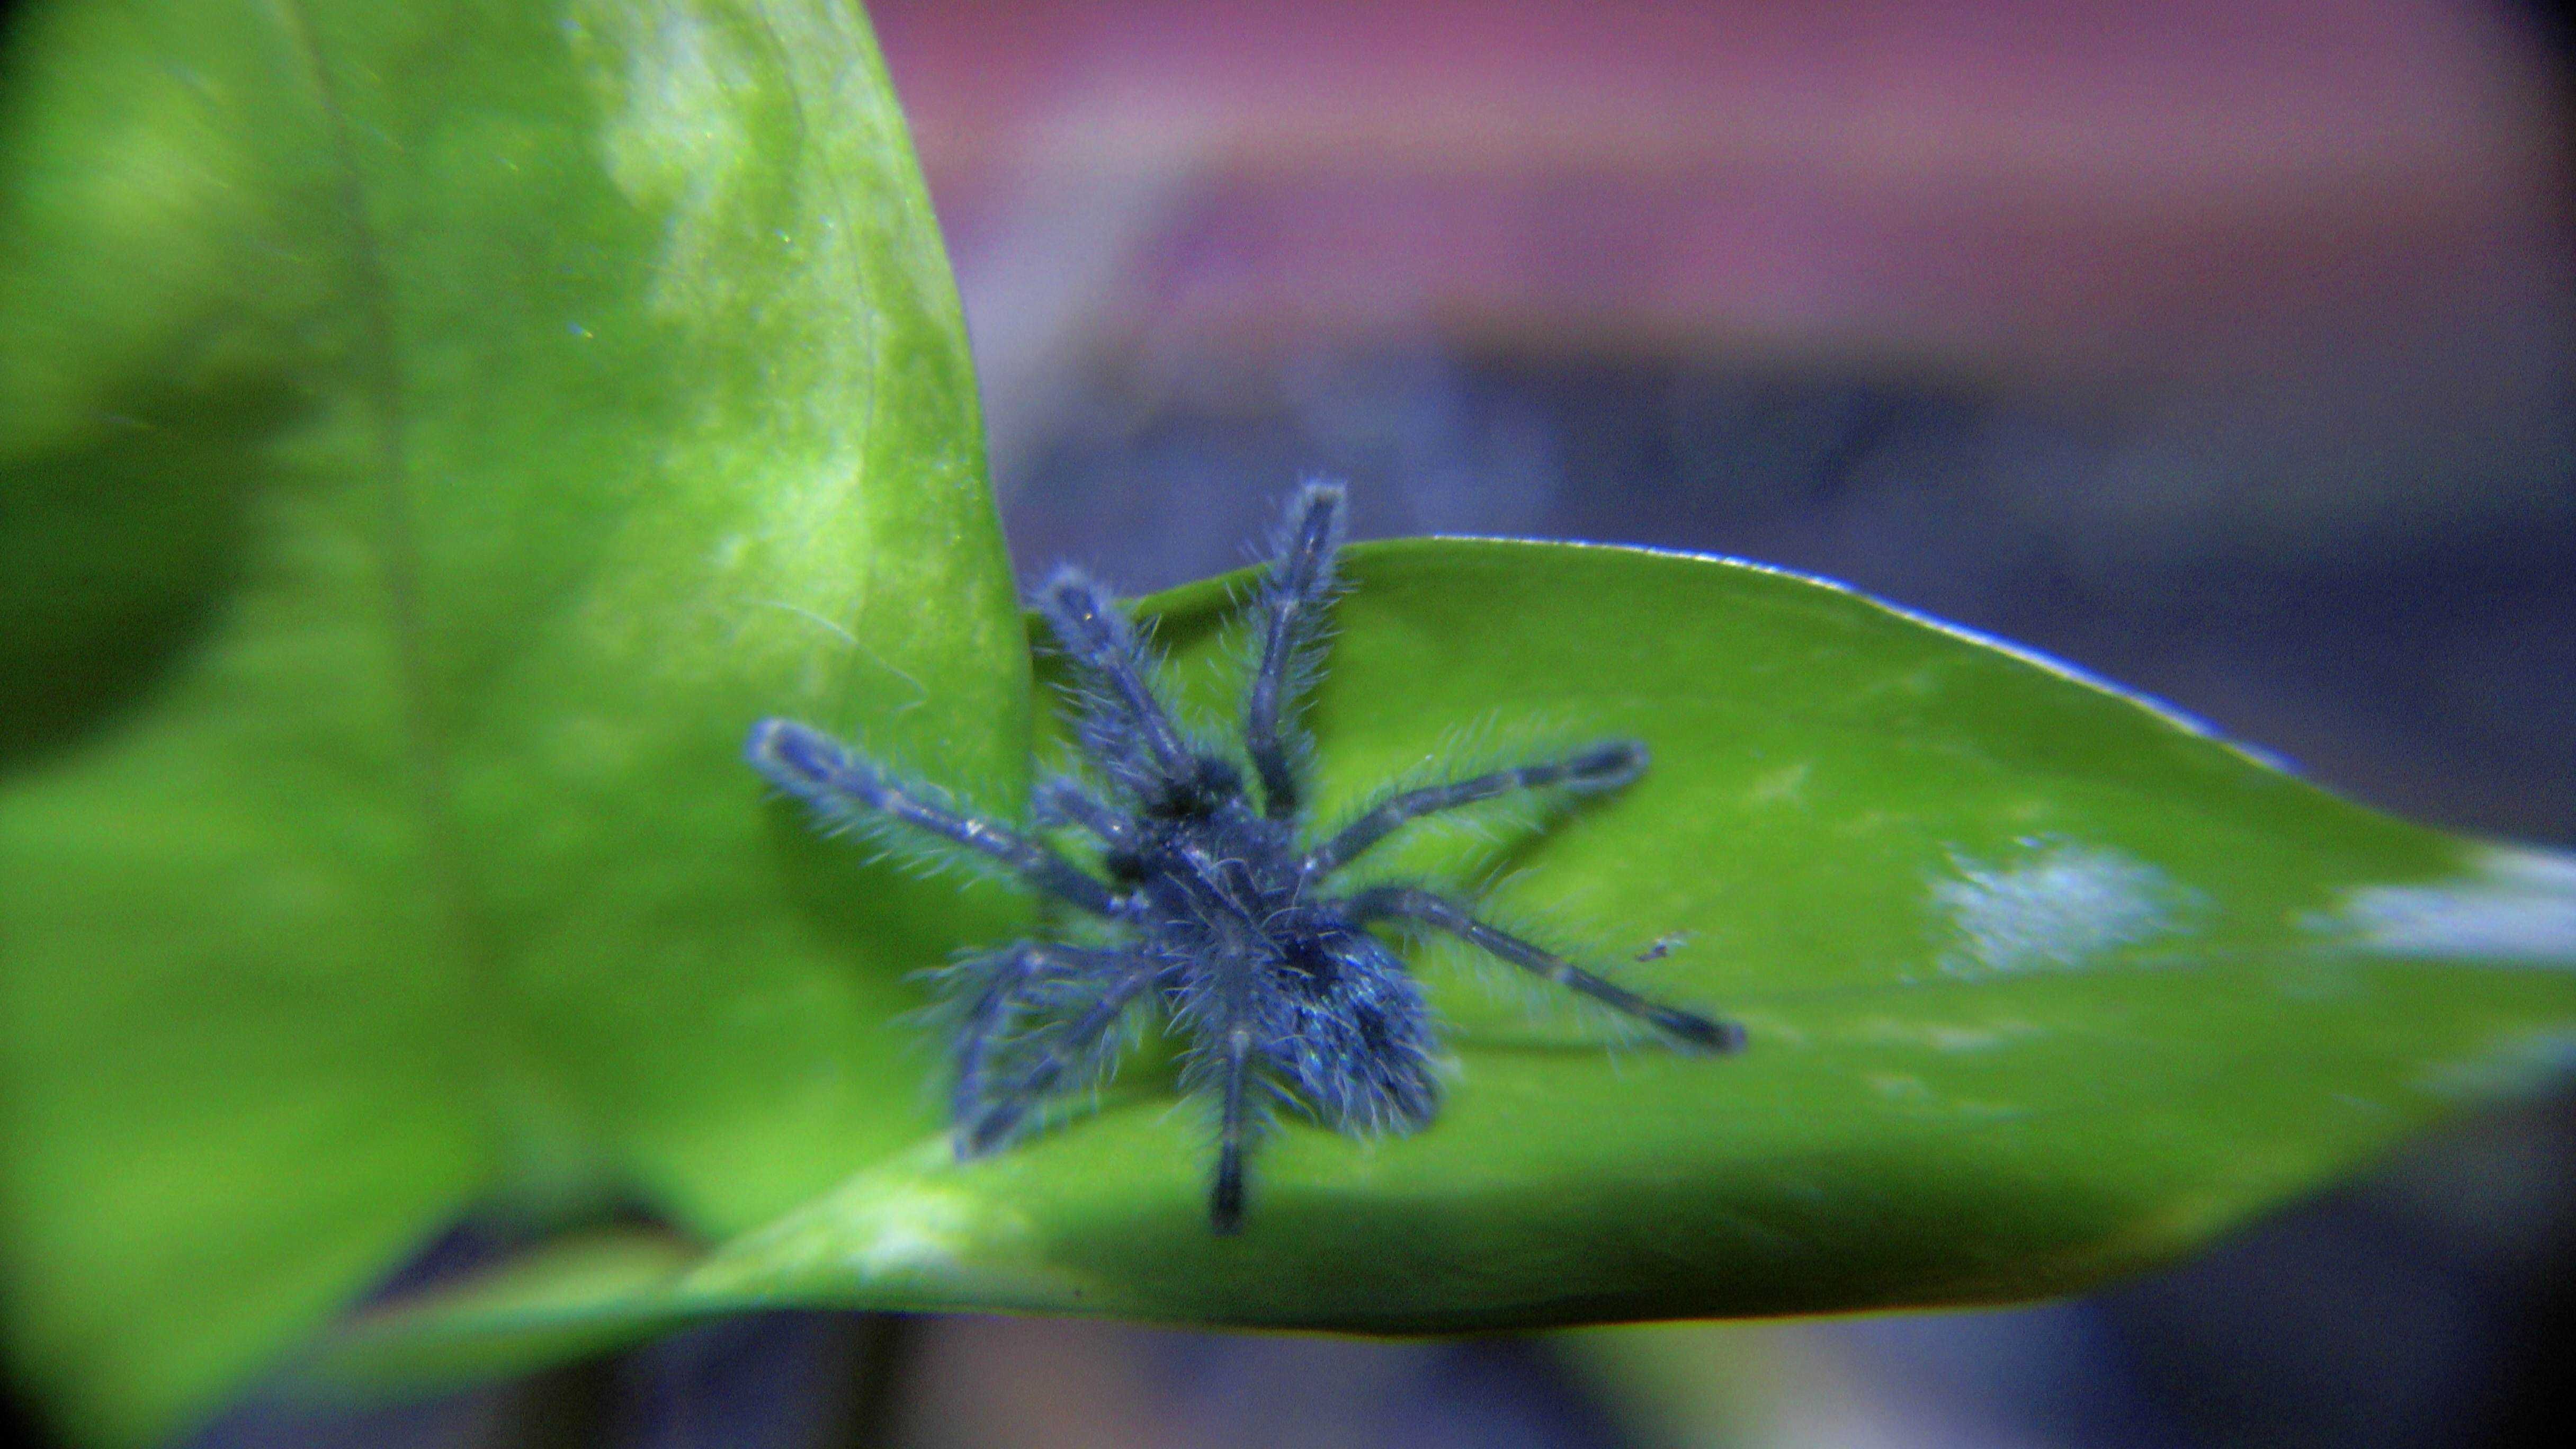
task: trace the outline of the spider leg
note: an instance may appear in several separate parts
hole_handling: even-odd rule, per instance
[[[1057,776],[1040,781],[1035,794],[1035,814],[1042,825],[1068,824],[1078,827],[1114,849],[1128,845],[1135,833],[1125,816],[1100,800],[1073,779]]]
[[[1661,1005],[1481,921],[1459,905],[1429,891],[1405,886],[1383,886],[1361,891],[1346,901],[1345,908],[1355,921],[1390,919],[1411,921],[1454,936],[1493,955],[1643,1021],[1690,1046],[1720,1053],[1741,1050],[1746,1036],[1740,1024],[1720,1021],[1677,1008]]]
[[[1009,867],[1035,886],[1093,914],[1122,919],[1128,910],[1123,898],[1050,849],[992,821],[954,811],[936,802],[923,787],[895,781],[831,737],[797,722],[773,718],[755,724],[746,743],[747,760],[776,788],[805,802],[816,813],[830,819],[848,819],[873,811],[964,847]]]
[[[1001,1088],[989,1108],[967,1103],[958,1123],[957,1153],[962,1158],[984,1155],[1008,1140],[1033,1107],[1051,1091],[1066,1073],[1086,1059],[1123,1012],[1160,973],[1160,964],[1124,953],[1103,951],[1088,953],[1101,962],[1126,962],[1132,968],[1112,982],[1083,1013],[1048,1040],[1037,1057]]]
[[[1275,559],[1263,581],[1260,600],[1264,629],[1261,655],[1247,694],[1245,733],[1247,750],[1262,785],[1265,814],[1274,819],[1290,818],[1299,807],[1301,791],[1292,749],[1281,733],[1281,719],[1312,673],[1320,626],[1320,611],[1335,587],[1334,559],[1344,530],[1345,496],[1341,486],[1317,482],[1303,486],[1289,508]]]
[[[1123,783],[1142,792],[1155,780],[1187,779],[1195,766],[1191,754],[1147,680],[1148,666],[1144,647],[1130,621],[1099,583],[1068,567],[1055,573],[1039,592],[1036,602],[1082,682],[1081,736],[1088,752]]]
[[[974,991],[958,1025],[955,1051],[956,1083],[952,1101],[952,1116],[961,1123],[972,1117],[984,1099],[988,1082],[987,1071],[994,1042],[1005,1025],[1016,998],[1050,970],[1065,972],[1095,971],[1130,959],[1120,952],[1050,943],[1021,942],[998,952],[961,962],[952,970],[970,977],[982,976],[980,988]]]
[[[1341,868],[1409,821],[1514,792],[1562,786],[1580,793],[1598,793],[1622,787],[1637,778],[1647,765],[1647,751],[1639,742],[1619,740],[1596,745],[1560,760],[1535,764],[1388,796],[1308,854],[1300,867],[1309,879]]]
[[[1230,1030],[1225,1040],[1221,1084],[1221,1115],[1219,1157],[1210,1203],[1211,1230],[1219,1235],[1232,1235],[1240,1229],[1244,1206],[1243,1163],[1248,1127],[1246,1093],[1252,1037],[1249,1027],[1239,1024]]]

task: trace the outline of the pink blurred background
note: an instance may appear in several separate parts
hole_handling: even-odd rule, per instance
[[[1744,0],[1651,4],[1534,0],[1344,4],[884,0],[873,9],[965,287],[998,433],[1017,438],[1048,428],[1051,372],[1125,366],[1171,388],[1206,364],[1402,342],[1432,331],[1457,347],[1575,355],[1706,352],[1866,367],[1919,366],[2042,386],[2125,386],[2314,368],[2318,351],[2398,336],[2414,348],[2495,352],[2489,380],[2531,388],[2509,370],[2568,323],[2565,87],[2524,16],[2454,0],[2184,0],[2166,4]]]

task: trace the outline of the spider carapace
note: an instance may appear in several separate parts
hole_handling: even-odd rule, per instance
[[[1100,851],[1097,875],[1041,839],[964,810],[936,788],[900,777],[814,728],[774,718],[752,728],[747,755],[763,776],[835,827],[906,827],[987,858],[1101,924],[1101,945],[1029,940],[960,961],[938,974],[956,1009],[953,1110],[957,1153],[967,1158],[1001,1148],[1051,1101],[1100,1079],[1114,1064],[1132,1014],[1160,1013],[1190,1041],[1182,1081],[1216,1101],[1217,1157],[1209,1214],[1217,1233],[1237,1232],[1244,1216],[1246,1154],[1278,1101],[1345,1132],[1411,1132],[1437,1111],[1436,1026],[1413,976],[1373,924],[1440,931],[1643,1022],[1688,1049],[1724,1052],[1743,1046],[1741,1027],[1650,1000],[1479,919],[1465,906],[1423,886],[1385,883],[1337,891],[1337,873],[1411,820],[1521,791],[1597,794],[1626,786],[1646,769],[1645,747],[1622,739],[1451,783],[1388,792],[1342,828],[1309,838],[1297,704],[1319,672],[1346,504],[1339,486],[1309,483],[1294,496],[1258,597],[1259,656],[1246,694],[1240,755],[1185,735],[1151,685],[1154,661],[1126,614],[1099,584],[1071,568],[1055,573],[1036,598],[1067,663],[1078,744],[1089,774],[1045,779],[1034,800],[1039,824],[1088,834]]]

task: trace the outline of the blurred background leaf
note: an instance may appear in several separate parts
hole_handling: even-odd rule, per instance
[[[396,7],[357,0],[81,0],[13,15],[0,100],[0,1149],[0,1250],[12,1366],[87,1437],[135,1441],[188,1420],[475,1202],[536,1226],[637,1206],[713,1237],[767,1219],[932,1124],[897,1010],[915,999],[902,974],[1013,919],[1010,898],[862,871],[761,799],[737,752],[751,717],[788,710],[860,736],[1002,812],[1025,798],[1027,649],[984,479],[980,421],[952,283],[883,68],[856,7],[827,0],[468,0]]]

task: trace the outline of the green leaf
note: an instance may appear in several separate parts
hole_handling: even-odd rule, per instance
[[[582,1357],[684,1321],[686,1315],[672,1308],[650,1312],[701,1254],[665,1233],[612,1229],[569,1234],[481,1276],[437,1292],[434,1322],[416,1302],[354,1315],[328,1339],[330,1387],[374,1396],[440,1389],[520,1372],[534,1365]]]
[[[1258,1155],[1246,1231],[1224,1240],[1205,1227],[1210,1127],[1198,1105],[1176,1108],[1168,1066],[1130,1072],[1099,1108],[1000,1156],[962,1166],[928,1136],[630,1302],[639,1324],[763,1303],[1093,1313],[1204,1323],[1377,1330],[1504,1329],[1589,1321],[1989,1302],[2070,1291],[2185,1253],[2252,1215],[2329,1183],[2436,1118],[2540,1089],[2576,1067],[2576,860],[2449,838],[2338,800],[2150,705],[2051,664],[1813,580],[1724,560],[1565,545],[1439,540],[1357,547],[1315,713],[1327,814],[1351,811],[1389,778],[1455,769],[1462,727],[1494,737],[1642,737],[1656,762],[1623,796],[1537,832],[1432,835],[1393,867],[1457,881],[1497,875],[1489,908],[1662,996],[1744,1022],[1750,1048],[1724,1060],[1604,1046],[1601,1023],[1496,999],[1453,952],[1423,962],[1457,1056],[1441,1118],[1412,1139],[1355,1140],[1288,1122]],[[1225,580],[1152,601],[1186,693],[1211,713],[1230,705]],[[1669,932],[1689,934],[1661,960],[1618,964]],[[445,1321],[434,1302],[412,1310],[423,1334]]]
[[[574,1221],[614,1194],[713,1238],[751,1227],[931,1130],[903,976],[955,944],[1013,930],[1020,902],[861,866],[763,798],[738,749],[755,715],[788,711],[860,737],[1006,813],[1026,797],[1029,676],[1024,638],[987,492],[975,398],[953,286],[884,71],[856,7],[826,0],[98,0],[30,8],[11,28],[0,97],[0,1251],[12,1366],[87,1437],[138,1440],[204,1411],[470,1202],[498,1199],[537,1221]]]

